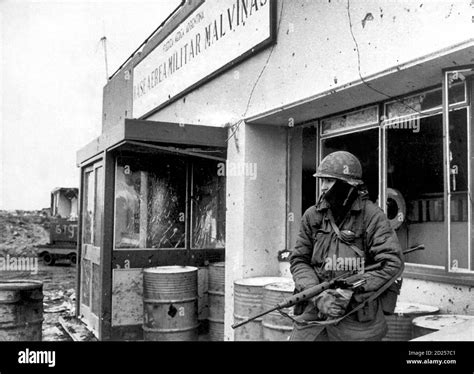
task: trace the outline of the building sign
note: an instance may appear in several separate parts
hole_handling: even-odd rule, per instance
[[[230,66],[272,42],[274,37],[273,0],[208,0],[201,5],[160,44],[152,51],[134,68],[133,79],[133,118],[139,118],[162,106],[168,102],[179,97]]]

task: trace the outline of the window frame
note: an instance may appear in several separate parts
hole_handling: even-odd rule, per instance
[[[175,248],[158,248],[148,247],[144,248],[140,247],[115,247],[116,239],[116,201],[115,197],[118,166],[118,162],[121,157],[135,159],[141,156],[148,157],[151,155],[147,153],[141,153],[130,151],[128,151],[123,153],[121,152],[114,157],[114,165],[115,175],[113,188],[114,192],[113,241],[113,252],[136,252],[143,251],[148,252],[157,251],[169,253],[169,252],[186,251],[196,252],[203,251],[225,251],[225,245],[220,247],[210,248],[211,247],[197,248],[192,246],[192,208],[191,204],[193,193],[193,175],[194,159],[200,156],[185,154],[180,156],[178,151],[178,157],[181,157],[185,163],[185,213],[185,244],[183,247]],[[218,158],[212,157],[202,157],[203,159],[218,160]],[[164,154],[172,156],[172,154],[165,151]],[[196,256],[200,257],[197,253]],[[190,256],[193,257],[192,253]]]
[[[387,213],[386,201],[387,181],[386,175],[387,167],[387,129],[383,124],[383,119],[387,118],[388,111],[387,106],[394,102],[426,93],[440,90],[444,102],[444,84],[396,97],[350,110],[325,118],[334,118],[345,115],[378,105],[378,123],[360,125],[329,133],[323,134],[322,125],[324,118],[312,121],[319,129],[316,133],[317,150],[316,155],[317,165],[321,162],[322,157],[323,141],[326,139],[364,131],[379,127],[379,206]],[[470,269],[465,271],[452,271],[448,262],[448,253],[450,246],[442,250],[446,252],[446,262],[444,266],[410,263],[406,263],[405,275],[417,279],[436,281],[453,284],[474,286],[474,267],[472,251],[472,230],[468,230],[468,252]],[[473,102],[472,93],[474,89],[474,77],[463,81],[464,89],[464,100],[448,105],[450,111],[466,109],[467,113],[468,148],[468,194],[472,195],[474,188],[474,182],[472,176],[472,164],[473,146],[470,138],[474,136],[472,125]],[[419,119],[441,114],[444,122],[444,104],[420,111]],[[471,228],[474,218],[472,212],[474,208],[471,202],[468,206],[468,224]],[[320,185],[316,179],[316,193],[319,197]],[[448,70],[460,71],[463,67],[459,66]],[[443,141],[443,155],[444,155],[447,143]],[[446,179],[446,170],[444,170],[444,179]],[[443,194],[447,195],[446,187]],[[444,162],[443,169],[447,166]]]

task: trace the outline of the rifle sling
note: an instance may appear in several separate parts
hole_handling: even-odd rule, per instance
[[[298,321],[294,320],[294,322],[298,324],[307,326],[312,325],[329,325],[336,324],[364,307],[368,303],[373,301],[376,299],[392,285],[403,273],[403,269],[400,269],[396,274],[381,287],[376,291],[368,298],[362,302],[349,312],[342,316],[336,319],[327,321]],[[339,239],[350,246],[357,254],[362,253],[363,257],[363,252],[357,247],[353,246],[346,242],[341,238],[340,231],[335,222],[330,210],[328,210],[328,214],[331,225],[336,234]],[[357,249],[355,251],[354,247]]]
[[[330,209],[327,210],[329,221],[338,239],[350,247],[359,257],[364,257],[365,259],[365,255],[363,251],[356,246],[350,243],[349,243],[343,239],[340,231],[336,223],[335,222],[334,218]]]

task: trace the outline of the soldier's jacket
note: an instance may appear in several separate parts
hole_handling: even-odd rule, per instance
[[[363,300],[367,298],[403,269],[403,256],[398,239],[387,218],[381,209],[368,199],[367,194],[361,194],[356,199],[347,215],[339,226],[340,230],[349,230],[355,233],[355,239],[354,244],[365,253],[365,266],[382,262],[383,268],[366,273],[360,277],[366,278],[366,283],[358,289],[350,309]],[[323,199],[319,204],[311,207],[304,213],[299,234],[294,248],[290,256],[290,269],[298,292],[331,278],[335,274],[325,271],[326,258],[337,254],[341,257],[356,256],[356,253],[338,253],[337,245],[338,241],[329,221],[328,212],[329,204]],[[334,327],[328,328],[329,334],[338,335],[341,339],[354,340],[369,338],[378,334],[385,334],[386,326],[380,303],[376,300],[354,316],[350,316]],[[360,317],[365,313],[365,317]]]

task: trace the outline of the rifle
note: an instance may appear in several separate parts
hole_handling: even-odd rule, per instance
[[[331,280],[316,285],[285,299],[273,307],[263,312],[248,318],[238,323],[233,324],[231,327],[235,329],[267,314],[277,310],[291,307],[300,302],[310,299],[328,289],[337,287],[338,285],[343,284],[345,280],[354,274],[354,271],[348,271],[343,273]],[[403,251],[404,255],[418,250],[422,250],[426,247],[422,244],[421,245],[415,246]],[[368,266],[364,270],[365,272],[379,269],[383,265],[380,263]],[[365,280],[359,280],[351,285],[351,288],[355,289],[365,283]]]

